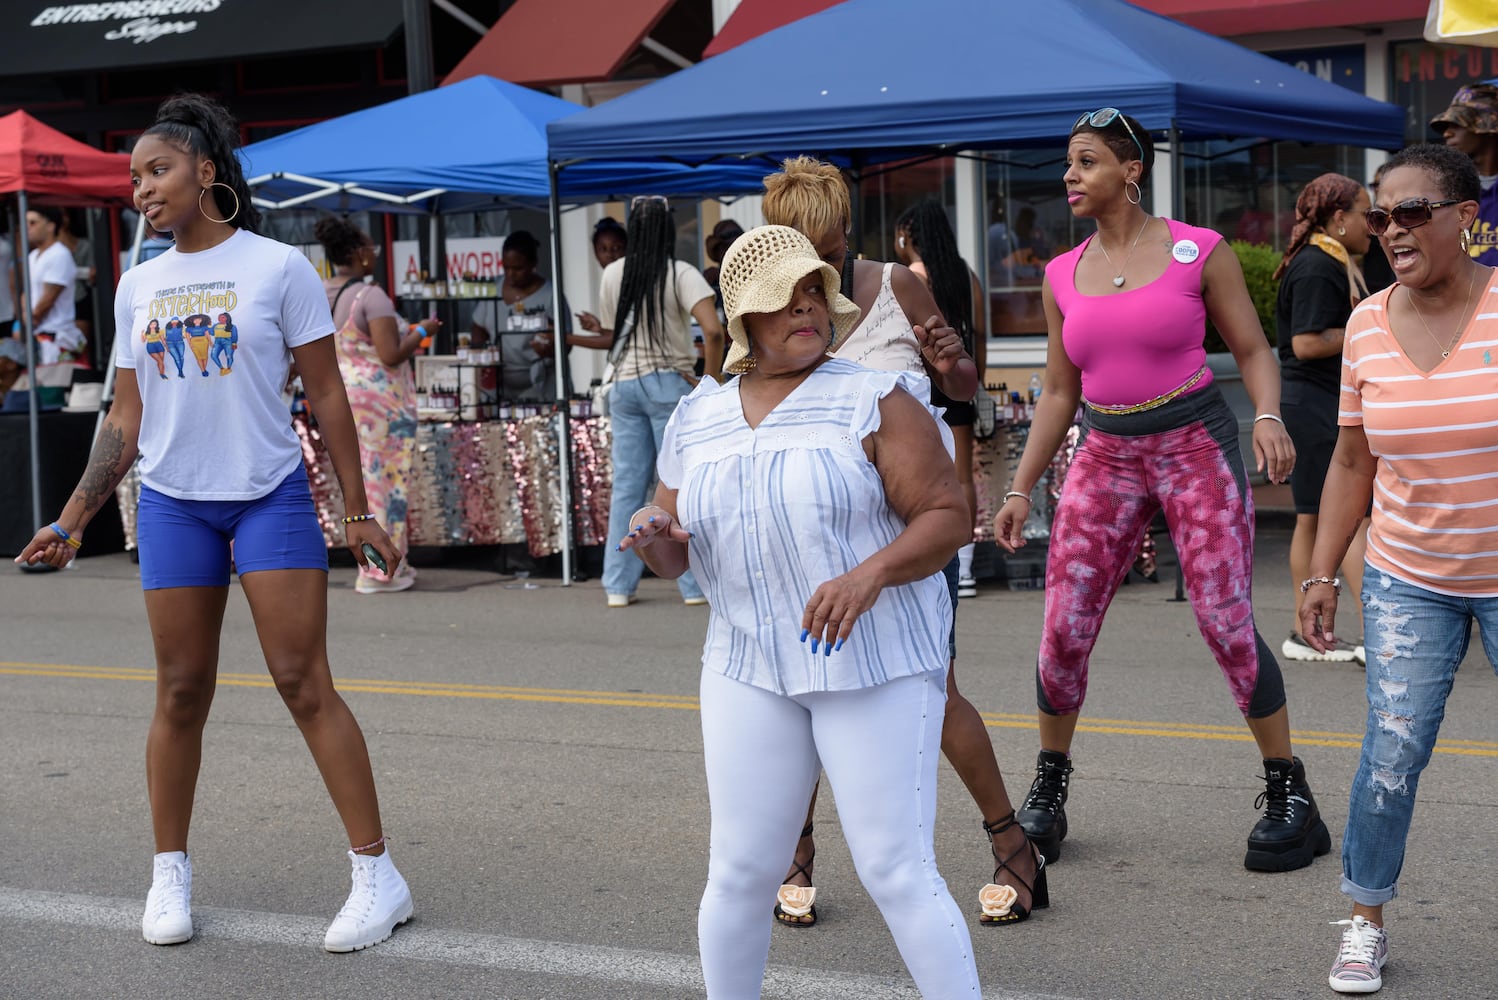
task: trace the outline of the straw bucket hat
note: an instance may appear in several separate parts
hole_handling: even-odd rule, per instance
[[[824,285],[829,294],[829,305],[834,331],[828,350],[850,333],[860,318],[860,309],[839,291],[841,283],[837,270],[818,257],[811,241],[798,230],[783,226],[763,226],[751,230],[735,240],[723,259],[720,274],[720,284],[731,344],[723,370],[738,375],[755,367],[742,317],[747,313],[776,313],[787,306],[799,281],[814,271],[820,271]]]

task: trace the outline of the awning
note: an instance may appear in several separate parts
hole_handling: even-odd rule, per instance
[[[356,15],[343,3],[308,3],[304,0],[118,0],[114,2],[62,3],[55,0],[8,0],[0,6],[0,76],[144,68],[336,49],[385,46],[402,23],[402,0],[360,0]],[[192,77],[179,75],[163,84],[163,92],[193,88]]]
[[[783,25],[831,7],[842,0],[742,0],[701,55],[704,59],[724,52]]]
[[[1425,20],[1430,0],[1130,0],[1138,5],[1214,35],[1225,36],[1333,27],[1347,27],[1410,20]]]
[[[1428,0],[1131,0],[1137,5],[1217,36],[1371,24],[1426,18]],[[723,27],[703,52],[703,59],[720,54],[783,25],[832,7],[843,0],[742,0]]]
[[[674,0],[517,0],[444,80],[447,85],[480,74],[524,85],[539,86],[596,82],[610,79],[658,23]]]

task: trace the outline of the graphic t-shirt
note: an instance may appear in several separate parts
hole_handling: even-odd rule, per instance
[[[1479,209],[1471,229],[1470,255],[1479,263],[1489,266],[1498,266],[1498,179],[1483,188],[1479,198]]]
[[[116,365],[134,370],[143,405],[139,442],[142,482],[167,496],[193,500],[248,500],[268,495],[302,460],[300,445],[281,394],[291,366],[291,349],[333,334],[334,329],[321,279],[305,256],[293,247],[238,229],[227,241],[207,250],[186,254],[174,248],[125,272],[116,294]],[[164,351],[151,352],[147,332],[159,328],[164,334]]]

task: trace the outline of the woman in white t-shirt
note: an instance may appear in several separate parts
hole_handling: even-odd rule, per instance
[[[613,475],[608,537],[621,539],[629,527],[630,514],[649,498],[649,492],[665,426],[680,399],[694,388],[696,355],[690,326],[694,318],[703,331],[705,375],[716,380],[721,376],[724,332],[715,308],[715,292],[698,269],[674,258],[676,232],[670,208],[662,196],[645,196],[634,199],[629,220],[626,256],[605,268],[600,286],[600,336],[592,346],[610,349],[614,372],[609,398]],[[637,559],[606,546],[603,579],[609,608],[631,605],[644,568]],[[690,571],[677,578],[681,595],[688,606],[708,603]]]
[[[26,214],[27,236],[32,248],[28,256],[28,306],[31,312],[33,332],[37,340],[39,363],[44,365],[81,358],[85,340],[75,321],[75,303],[73,292],[76,276],[76,266],[70,250],[59,240],[63,215],[60,209],[44,206],[29,209]]]
[[[357,722],[333,687],[326,650],[327,558],[296,436],[280,393],[294,360],[339,479],[346,506],[346,542],[362,566],[371,552],[394,568],[400,555],[366,507],[355,428],[339,371],[327,298],[314,268],[296,249],[255,234],[258,219],[235,152],[239,133],[226,110],[204,97],[188,94],[167,100],[130,155],[135,205],[156,229],[174,234],[174,249],[125,273],[116,293],[116,362],[123,375],[85,473],[57,521],[37,533],[16,562],[63,567],[82,544],[83,531],[139,456],[142,486],[138,517],[140,568],[158,668],[156,707],[147,741],[147,779],[156,852],[141,932],[153,944],[177,944],[191,938],[191,862],[185,853],[205,725],[212,699],[232,560],[255,620],[269,672],[309,746],[349,836],[354,890],[327,932],[324,947],[349,952],[381,941],[412,914],[409,890],[388,856],[368,753]],[[155,320],[230,313],[238,335],[231,369],[216,378],[161,378],[141,333]]]

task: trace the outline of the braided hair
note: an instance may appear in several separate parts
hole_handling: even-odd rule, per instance
[[[236,152],[240,142],[237,122],[224,107],[206,96],[186,92],[169,98],[160,105],[155,123],[142,134],[160,136],[184,151],[209,161],[214,165],[214,181],[232,188],[233,197],[218,186],[210,188],[220,216],[232,226],[259,233],[260,214],[254,204]],[[236,212],[235,196],[239,199]]]
[[[1317,177],[1307,184],[1297,197],[1295,222],[1284,255],[1272,277],[1277,280],[1285,273],[1292,258],[1309,243],[1312,233],[1323,229],[1337,211],[1349,212],[1364,189],[1359,182],[1344,175],[1328,172]]]
[[[664,325],[666,285],[669,279],[674,283],[676,230],[671,210],[664,200],[648,199],[640,201],[630,214],[627,229],[627,246],[615,319],[616,335],[624,331],[628,320],[633,319],[632,332],[642,330],[653,348],[664,353],[666,347]]]
[[[944,208],[936,199],[928,197],[916,203],[898,217],[895,228],[906,230],[925,267],[932,294],[938,308],[947,321],[958,333],[968,354],[973,353],[973,324],[972,289],[969,268],[959,253],[955,237]]]
[[[353,263],[354,255],[365,245],[368,238],[362,230],[346,218],[329,216],[317,221],[313,234],[323,247],[326,256],[335,266],[347,266]]]

